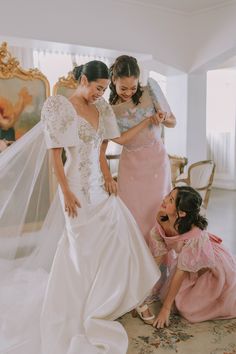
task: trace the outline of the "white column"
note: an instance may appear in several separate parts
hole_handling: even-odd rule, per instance
[[[190,164],[207,158],[207,150],[206,127],[206,73],[199,73],[195,74],[188,74],[188,86],[187,119],[187,156]]]
[[[174,114],[176,118],[177,123],[175,128],[165,128],[165,145],[169,154],[183,156],[187,157],[187,101],[188,95],[187,88],[188,79],[187,74],[183,74],[179,75],[169,76],[167,78],[166,93],[167,99]]]

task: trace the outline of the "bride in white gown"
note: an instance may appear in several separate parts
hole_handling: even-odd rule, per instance
[[[76,93],[69,100],[62,96],[49,97],[42,110],[42,122],[37,130],[43,130],[47,147],[51,152],[54,168],[59,183],[60,205],[57,197],[50,209],[42,228],[30,235],[33,250],[28,257],[7,257],[2,262],[0,308],[3,312],[0,318],[1,322],[0,354],[126,354],[128,345],[127,335],[121,324],[114,320],[139,305],[159,278],[160,273],[130,212],[118,197],[108,195],[105,189],[99,161],[101,144],[104,139],[112,139],[119,143],[132,137],[143,126],[136,127],[126,135],[120,136],[111,107],[101,97],[108,84],[108,71],[105,63],[94,61],[76,68],[76,77],[79,83]],[[31,132],[30,145],[31,150],[37,139],[41,140],[41,133]],[[4,166],[4,157],[8,163],[11,159],[9,150],[0,160],[0,166]],[[56,251],[49,277],[47,272],[56,243]],[[64,169],[61,157],[62,148],[65,148],[67,160]],[[10,228],[4,225],[4,240]],[[45,241],[34,243],[35,236]],[[21,149],[16,147],[14,159]],[[17,301],[14,307],[9,305],[12,300]],[[42,193],[43,185],[38,189]],[[53,242],[48,241],[53,237]]]

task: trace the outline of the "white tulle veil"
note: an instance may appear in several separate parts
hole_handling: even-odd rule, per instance
[[[6,277],[8,272],[20,267],[30,269],[43,268],[47,271],[49,270],[54,256],[57,243],[63,232],[64,228],[64,219],[60,205],[58,194],[52,195],[52,172],[49,166],[49,154],[46,148],[42,126],[41,122],[3,152],[0,155],[0,282],[2,277]]]

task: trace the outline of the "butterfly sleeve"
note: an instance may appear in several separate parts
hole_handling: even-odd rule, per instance
[[[49,97],[45,102],[42,109],[41,116],[46,144],[48,149],[52,148],[65,147],[76,146],[78,143],[78,122],[75,111],[71,103],[63,96],[59,95]]]

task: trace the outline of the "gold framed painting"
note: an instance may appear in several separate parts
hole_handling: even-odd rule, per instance
[[[50,87],[47,78],[37,69],[33,69],[25,70],[21,68],[17,59],[12,56],[7,47],[7,43],[5,41],[0,47],[0,140],[8,145],[18,139],[35,125],[39,122],[42,107],[45,100],[50,95]]]

